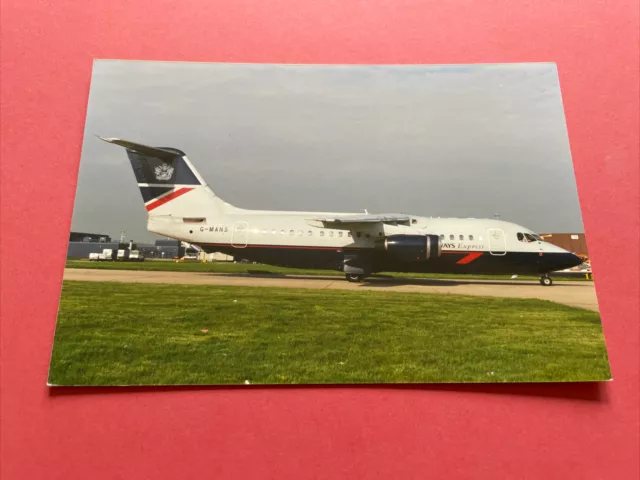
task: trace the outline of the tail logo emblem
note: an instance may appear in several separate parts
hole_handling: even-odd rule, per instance
[[[162,164],[162,165],[155,167],[154,173],[157,180],[164,181],[170,180],[174,172],[174,168],[167,164]]]

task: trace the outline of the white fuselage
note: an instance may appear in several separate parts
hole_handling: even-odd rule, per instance
[[[581,259],[571,253],[544,241],[529,229],[513,223],[488,219],[435,218],[392,214],[377,215],[306,212],[261,211],[239,209],[223,201],[215,194],[182,151],[172,148],[152,147],[116,138],[101,138],[105,141],[125,147],[148,214],[148,230],[202,247],[206,252],[219,252],[266,264],[319,269],[337,269],[360,279],[375,271],[512,274],[533,273],[544,275],[551,271],[564,269],[581,263]]]
[[[346,214],[307,212],[270,212],[266,211],[206,218],[201,222],[185,223],[181,218],[174,222],[160,217],[150,217],[148,227],[150,231],[194,244],[229,245],[238,249],[249,247],[253,245],[271,246],[322,247],[346,247],[373,248],[376,241],[386,236],[398,234],[431,234],[440,236],[443,251],[476,251],[499,255],[506,252],[561,253],[566,251],[545,241],[521,241],[517,233],[535,235],[530,229],[513,223],[493,219],[412,217],[409,225],[372,224],[360,224],[356,227],[345,225],[344,229],[323,228],[321,223],[310,219],[322,215],[350,215]]]

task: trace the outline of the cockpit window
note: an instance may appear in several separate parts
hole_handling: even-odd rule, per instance
[[[537,241],[542,241],[542,239],[536,235],[534,234],[518,232],[517,235],[518,240],[524,243],[529,243]]]
[[[535,240],[540,241],[544,241],[539,235],[535,234],[531,234],[534,238]]]

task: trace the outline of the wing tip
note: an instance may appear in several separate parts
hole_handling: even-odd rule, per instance
[[[97,134],[94,134],[97,138],[104,141],[108,143],[112,143],[117,144],[122,139],[115,137],[104,137]]]

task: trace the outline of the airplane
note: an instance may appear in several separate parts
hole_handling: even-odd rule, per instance
[[[322,269],[342,271],[349,282],[361,282],[367,277],[378,272],[513,275],[537,275],[542,286],[551,286],[553,282],[548,273],[581,265],[582,259],[574,254],[547,242],[531,230],[517,224],[495,219],[437,218],[398,214],[345,213],[251,210],[236,207],[224,201],[215,194],[182,151],[174,148],[148,146],[117,138],[98,137],[106,142],[124,147],[132,167],[148,214],[147,229],[151,232],[183,241],[196,246],[208,253],[219,252],[262,264],[310,269]]]

